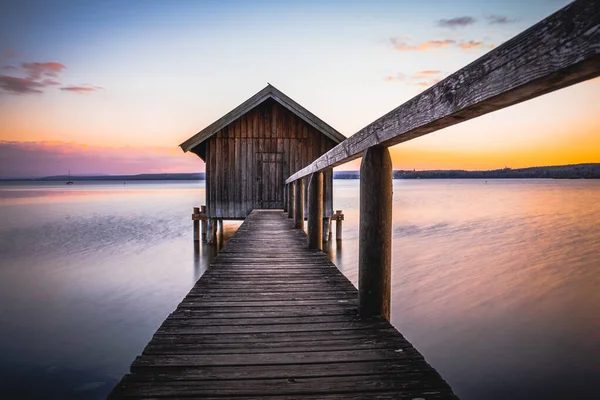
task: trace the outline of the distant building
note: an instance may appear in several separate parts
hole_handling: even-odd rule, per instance
[[[345,139],[340,133],[270,84],[234,109],[180,145],[185,152],[195,152],[206,164],[206,195],[207,217],[219,219],[243,219],[254,209],[283,209],[285,180],[292,174],[310,163]],[[333,215],[332,192],[332,170],[324,172],[324,218]]]

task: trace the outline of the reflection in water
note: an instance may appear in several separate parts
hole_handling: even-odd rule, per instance
[[[392,280],[392,323],[417,347],[463,399],[593,398],[600,373],[600,320],[596,314],[600,303],[600,181],[527,181],[454,181],[394,181]],[[216,245],[193,244],[190,211],[204,201],[203,183],[133,183],[126,185],[78,182],[70,187],[48,183],[0,185],[0,398],[26,397],[74,399],[102,398],[123,375],[169,313],[173,311],[235,231],[240,222],[225,221]],[[356,286],[357,282],[358,242],[358,181],[335,181],[334,206],[345,213],[343,242],[329,241],[324,251]]]

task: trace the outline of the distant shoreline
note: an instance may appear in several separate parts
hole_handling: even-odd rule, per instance
[[[600,163],[588,163],[571,165],[535,167],[515,169],[508,168],[484,171],[448,170],[393,170],[393,179],[600,179]],[[198,181],[205,180],[205,172],[198,173],[175,173],[153,174],[121,175],[99,175],[83,176],[71,175],[70,180],[75,181],[151,181],[155,180],[168,181]],[[69,175],[52,176],[31,178],[0,178],[0,182],[60,182],[69,180]],[[334,171],[334,179],[359,179],[360,171]]]

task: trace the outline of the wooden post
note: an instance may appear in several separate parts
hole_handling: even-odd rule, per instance
[[[285,184],[283,190],[283,210],[285,214],[288,210],[287,208],[288,204],[287,197],[288,192],[287,187],[289,185]]]
[[[335,218],[336,220],[336,240],[341,242],[342,238],[342,222],[344,219],[344,215],[342,214],[342,210],[336,210]]]
[[[295,189],[294,198],[295,196],[294,213],[294,228],[299,229],[304,229],[304,182],[302,178],[294,182]]]
[[[207,243],[214,243],[216,242],[217,230],[217,219],[213,218],[212,218],[210,219],[209,219],[207,239]]]
[[[331,218],[327,217],[324,217],[323,220],[322,229],[323,227],[322,240],[324,242],[326,242],[330,240],[332,222],[331,224]]]
[[[194,207],[193,209],[193,213],[192,217],[193,221],[193,238],[194,242],[199,241],[200,236],[199,229],[200,228],[199,223],[199,217],[200,211],[198,207]]]
[[[223,219],[218,219],[218,238],[219,246],[222,247],[223,245],[224,230],[223,229]]]
[[[390,320],[391,274],[392,205],[392,164],[388,149],[382,146],[376,146],[367,149],[363,156],[360,172],[360,216],[359,239],[359,313],[360,317],[382,316]]]
[[[307,243],[309,249],[315,249],[322,250],[323,246],[322,242],[323,206],[323,172],[315,172],[310,177],[308,188],[308,236]]]
[[[206,206],[204,205],[202,205],[200,210],[202,215],[204,215],[204,219],[202,219],[201,224],[201,232],[202,240],[206,242],[207,230],[206,210]]]
[[[292,182],[287,185],[287,194],[288,192],[287,201],[288,205],[287,206],[288,218],[293,218],[294,216],[294,190],[295,182]]]

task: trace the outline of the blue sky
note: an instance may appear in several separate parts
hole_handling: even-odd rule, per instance
[[[250,1],[45,1],[5,2],[0,22],[0,76],[29,78],[32,70],[23,63],[46,69],[51,61],[63,66],[46,74],[56,80],[33,93],[15,93],[13,85],[0,92],[0,140],[15,142],[57,142],[118,149],[151,146],[168,149],[169,154],[182,141],[223,115],[270,82],[347,136],[498,45],[565,5],[566,1],[550,0],[516,1],[304,1],[300,2]],[[515,136],[505,135],[508,140],[522,140],[522,132],[535,130],[527,116],[539,108],[560,108],[568,96],[570,117],[581,121],[598,110],[588,103],[599,99],[593,83],[585,83],[589,89],[567,89],[568,93],[542,100],[534,110],[518,105],[509,115],[510,127],[502,115],[460,125],[451,143],[471,143],[481,130],[515,130]],[[453,147],[444,134],[416,140],[417,149]],[[480,152],[488,151],[496,145],[482,141]],[[199,161],[186,158],[185,168]]]

